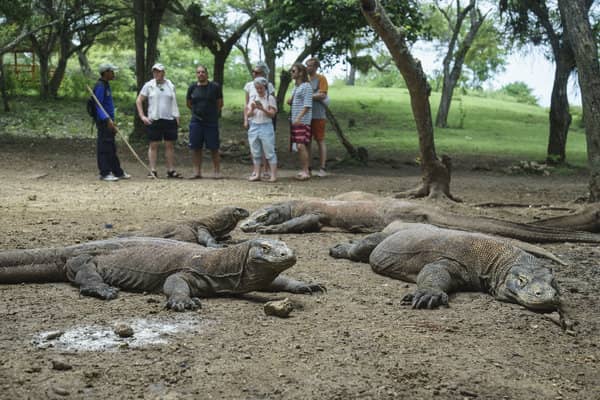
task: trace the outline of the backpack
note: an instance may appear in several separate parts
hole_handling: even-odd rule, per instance
[[[97,117],[97,111],[96,102],[93,97],[94,96],[90,96],[87,101],[86,104],[86,109],[87,113],[91,118],[95,120]],[[106,91],[108,84],[103,82],[104,90],[104,95],[106,95]]]

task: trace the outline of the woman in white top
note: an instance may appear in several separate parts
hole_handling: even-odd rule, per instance
[[[268,181],[274,183],[277,179],[277,158],[275,150],[275,133],[272,122],[272,118],[276,115],[277,111],[276,101],[274,96],[268,93],[268,80],[263,77],[259,77],[253,80],[256,94],[250,96],[245,112],[249,126],[248,133],[248,141],[250,146],[253,162],[253,173],[248,179],[251,181],[259,181],[261,178],[261,163],[264,156],[271,172]]]
[[[246,112],[249,101],[251,97],[257,95],[254,82],[255,78],[263,77],[268,81],[268,77],[270,70],[265,62],[259,61],[255,65],[251,72],[253,77],[252,81],[246,83],[244,87],[245,94],[244,111],[244,126],[247,130],[249,128],[248,117]],[[264,167],[263,178],[268,179],[270,175],[270,168],[266,160],[263,157],[262,163]],[[267,90],[267,94],[275,97],[275,89],[272,83],[268,82]],[[274,115],[272,120],[274,131],[276,128],[276,115]]]
[[[183,176],[176,171],[174,167],[174,145],[177,139],[180,119],[180,115],[177,103],[175,88],[172,82],[165,78],[165,67],[161,64],[157,63],[152,68],[153,79],[145,83],[140,92],[136,100],[137,111],[141,119],[146,126],[148,139],[150,143],[148,151],[149,166],[152,172],[148,176],[149,178],[158,177],[156,169],[156,164],[158,156],[158,147],[161,141],[165,141],[165,155],[167,167],[167,178],[182,178]],[[147,100],[148,104],[147,115],[144,114],[143,102]]]

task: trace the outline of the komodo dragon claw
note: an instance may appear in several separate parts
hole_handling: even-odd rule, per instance
[[[303,284],[294,288],[293,293],[302,294],[324,293],[328,292],[327,291],[326,287],[320,284]]]
[[[91,286],[80,286],[80,295],[99,298],[105,300],[109,300],[114,299],[118,296],[119,290],[118,288],[102,284],[103,285]]]
[[[448,296],[444,291],[430,290],[418,289],[413,293],[405,295],[402,299],[402,305],[411,305],[415,309],[421,309],[425,308],[430,309],[436,308],[440,306],[448,307]]]
[[[168,309],[179,312],[182,312],[186,310],[195,310],[201,308],[201,303],[199,298],[195,297],[191,298],[187,297],[172,297],[168,299],[168,300],[165,306]]]

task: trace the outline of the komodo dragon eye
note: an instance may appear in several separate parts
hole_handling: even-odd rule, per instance
[[[524,286],[528,283],[528,279],[524,276],[519,276],[518,279],[519,284],[522,288]]]
[[[265,243],[261,244],[261,249],[265,252],[269,252],[271,250],[271,246],[268,244]]]

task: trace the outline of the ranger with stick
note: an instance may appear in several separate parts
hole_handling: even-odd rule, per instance
[[[99,70],[100,78],[94,87],[94,95],[97,99],[95,119],[97,130],[97,161],[100,174],[100,179],[104,181],[117,181],[120,179],[129,179],[130,175],[125,172],[121,167],[116,148],[115,136],[117,132],[117,128],[114,124],[114,104],[109,81],[114,79],[116,67],[110,63],[100,64]]]

